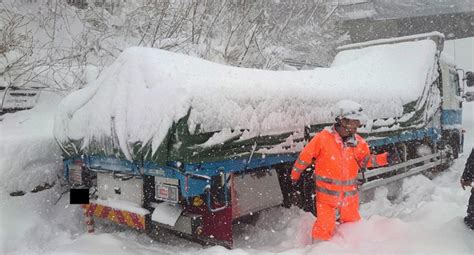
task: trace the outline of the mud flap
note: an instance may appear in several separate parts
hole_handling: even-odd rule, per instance
[[[232,213],[232,209],[229,205],[229,207],[217,212],[211,212],[207,210],[207,207],[202,207],[197,207],[189,208],[188,211],[189,212],[197,214],[202,215],[202,223],[203,228],[202,234],[196,237],[198,240],[207,244],[212,244],[221,245],[228,248],[233,248],[233,234]]]

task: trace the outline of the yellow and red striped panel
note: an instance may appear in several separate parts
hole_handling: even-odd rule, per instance
[[[81,206],[84,208],[86,216],[90,216],[104,218],[117,223],[130,226],[131,228],[145,229],[145,220],[144,216],[126,211],[116,209],[102,205],[92,203],[83,205]]]

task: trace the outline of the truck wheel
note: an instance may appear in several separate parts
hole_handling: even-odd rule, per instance
[[[442,171],[448,169],[453,163],[454,158],[454,154],[453,149],[450,143],[448,143],[443,146],[442,147],[442,152],[443,152],[445,156],[443,157],[445,158],[444,163],[438,166],[439,170]]]
[[[456,134],[454,134],[451,136],[450,143],[452,149],[452,153],[453,159],[457,159],[459,156],[460,149],[459,136]]]

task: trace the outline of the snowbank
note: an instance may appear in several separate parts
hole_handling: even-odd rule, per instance
[[[361,205],[362,221],[355,223],[348,223],[338,226],[336,234],[332,240],[315,244],[310,244],[310,231],[315,218],[312,214],[295,207],[288,209],[282,207],[264,211],[260,215],[255,225],[249,224],[234,225],[235,249],[229,250],[220,246],[202,246],[173,235],[165,235],[160,242],[152,240],[144,234],[130,229],[97,222],[96,233],[88,235],[81,208],[77,205],[69,205],[67,196],[62,197],[56,205],[58,191],[51,190],[19,197],[10,197],[0,192],[0,211],[4,220],[0,221],[0,254],[65,254],[101,254],[110,252],[116,254],[274,254],[442,254],[474,254],[474,233],[464,226],[462,218],[465,214],[467,202],[470,192],[462,190],[458,183],[467,155],[455,161],[454,167],[431,180],[421,175],[408,178],[400,181],[395,199],[386,199],[390,188],[382,187],[376,189],[372,200]]]
[[[437,77],[435,60],[436,44],[429,40],[388,45],[382,45],[340,52],[331,68],[319,68],[307,71],[268,71],[230,67],[192,57],[155,49],[134,47],[126,50],[119,57],[96,81],[86,88],[72,94],[62,101],[55,121],[55,136],[61,144],[71,140],[80,140],[84,149],[94,140],[99,141],[105,137],[112,137],[127,158],[131,158],[130,146],[138,142],[152,142],[153,151],[159,146],[173,123],[182,118],[191,110],[188,122],[190,133],[194,132],[198,124],[201,132],[229,129],[248,129],[251,137],[267,134],[287,132],[311,124],[333,122],[330,113],[334,103],[342,99],[350,99],[360,102],[370,117],[375,118],[401,116],[404,104],[415,101],[422,95],[426,83],[431,84]]]
[[[32,110],[17,112],[13,114],[5,114],[3,119],[0,123],[0,179],[5,181],[0,182],[0,190],[4,190],[8,192],[21,191],[30,191],[39,185],[50,184],[57,180],[58,175],[62,175],[62,166],[61,151],[54,139],[52,131],[53,127],[55,107],[59,102],[61,98],[60,96],[46,92],[41,92],[38,104]]]

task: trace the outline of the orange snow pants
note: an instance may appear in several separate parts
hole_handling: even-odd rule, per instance
[[[339,209],[340,215],[339,221],[342,223],[349,222],[355,222],[360,220],[360,215],[358,209],[360,203],[350,203],[339,207],[320,201],[316,201],[317,218],[313,226],[312,232],[312,236],[313,240],[330,240],[335,233],[336,223],[336,210]]]

